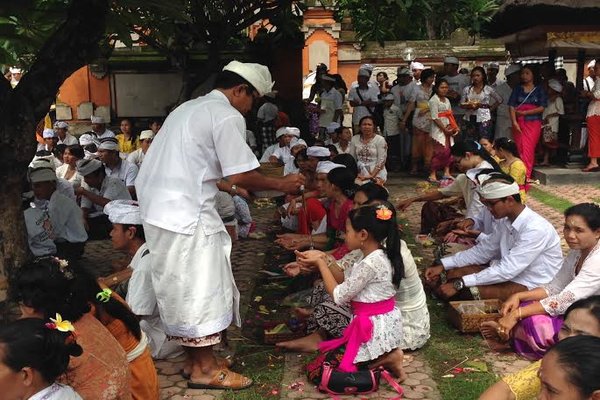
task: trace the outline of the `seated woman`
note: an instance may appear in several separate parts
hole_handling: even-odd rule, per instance
[[[401,254],[405,271],[405,276],[400,283],[396,297],[396,302],[403,315],[402,350],[415,350],[423,346],[430,336],[429,314],[426,303],[426,298],[416,265],[409,249],[405,242],[401,240]],[[337,305],[325,290],[322,280],[319,280],[313,288],[310,304],[313,309],[307,320],[307,330],[310,334],[303,338],[286,342],[277,343],[277,346],[297,351],[313,352],[317,350],[319,343],[329,337],[339,337],[350,321],[352,315],[350,308],[343,305]],[[388,193],[384,188],[374,183],[370,182],[358,188],[354,198],[355,208],[368,204],[377,204],[383,201],[387,201]],[[328,261],[332,271],[336,277],[343,281],[343,271],[363,258],[360,250],[353,250],[337,261],[328,255]],[[304,272],[312,271],[316,265],[301,265],[297,263],[291,263],[285,266],[286,273],[293,275]]]
[[[79,281],[77,291],[87,298],[92,307],[92,313],[106,328],[114,337],[126,353],[127,359],[129,363],[131,394],[133,400],[159,399],[159,386],[157,373],[152,359],[147,336],[141,330],[138,317],[129,309],[124,300],[107,288],[101,288],[95,280],[90,277],[81,274],[77,279]]]
[[[521,200],[524,205],[526,202],[526,167],[523,161],[519,157],[519,153],[515,142],[507,138],[499,138],[495,140],[494,145],[496,152],[503,160],[499,163],[503,172],[509,175],[519,184]]]
[[[339,260],[347,251],[342,242],[345,229],[344,222],[353,205],[352,199],[356,187],[354,183],[355,175],[344,166],[325,161],[320,163],[317,169],[317,186],[319,191],[328,198],[325,207],[327,214],[327,227],[326,232],[312,235],[304,234],[288,234],[278,235],[277,243],[289,250],[295,250],[313,247],[324,250],[338,249],[334,257]]]
[[[84,158],[85,156],[83,148],[78,143],[73,145],[67,146],[63,155],[63,165],[62,165],[56,169],[56,174],[58,178],[64,179],[73,185],[74,188],[82,185],[83,178],[77,171],[76,165],[78,161]]]
[[[23,317],[48,319],[55,318],[57,312],[64,319],[71,321],[77,333],[77,341],[84,353],[79,357],[70,360],[66,375],[60,381],[70,385],[85,399],[112,400],[131,399],[130,384],[130,376],[126,354],[112,335],[90,312],[90,306],[86,298],[76,291],[77,283],[73,270],[65,262],[52,257],[45,257],[26,264],[16,271],[9,284],[9,293],[11,300],[19,304]]]
[[[496,383],[489,388],[480,396],[479,400],[535,400],[541,387],[540,380],[538,376],[538,372],[542,361],[537,361],[518,372],[504,376],[501,380]],[[565,320],[558,334],[558,340],[562,341],[567,338],[578,335],[584,335],[600,337],[600,296],[593,296],[588,298],[576,301],[567,309],[564,316]]]
[[[82,348],[76,343],[73,325],[68,321],[63,319],[60,323],[54,322],[59,319],[56,315],[54,321],[35,318],[25,318],[0,326],[0,383],[3,399],[76,400],[83,399],[71,387],[57,382],[58,378],[66,372],[71,356],[78,357],[82,355]],[[61,325],[59,331],[57,324]]]
[[[564,237],[571,250],[553,280],[547,284],[531,290],[514,294],[504,303],[500,313],[504,316],[497,322],[493,321],[482,323],[483,333],[491,337],[498,336],[506,341],[510,338],[511,344],[515,351],[529,359],[536,360],[541,358],[556,341],[556,336],[562,324],[562,316],[567,308],[576,301],[592,295],[600,294],[600,272],[597,266],[600,262],[600,206],[592,203],[583,203],[568,208],[565,213]]]
[[[493,169],[500,172],[500,167],[487,151],[477,142],[469,140],[452,145],[451,153],[457,166],[463,173],[457,176],[450,186],[429,191],[421,195],[399,201],[397,205],[398,211],[405,211],[413,202],[425,202],[421,211],[421,234],[435,233],[442,237],[455,228],[477,230],[488,234],[491,230],[491,225],[479,226],[473,224],[481,212],[485,208],[479,198],[475,185],[467,175],[468,171],[479,169]],[[436,201],[453,196],[459,196],[464,199],[466,211],[462,214],[452,207]]]

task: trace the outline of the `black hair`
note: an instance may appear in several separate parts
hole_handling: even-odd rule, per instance
[[[84,150],[79,144],[73,144],[75,145],[71,145],[67,146],[68,151],[69,149],[70,154],[78,158],[79,159],[84,159],[85,155]]]
[[[105,302],[100,298],[96,296],[104,290],[97,281],[87,274],[81,274],[78,284],[77,291],[81,292],[89,302],[93,304],[97,311],[103,311],[112,317],[121,321],[132,334],[139,340],[141,339],[141,330],[138,318],[129,308],[126,304],[119,300],[113,295],[109,296],[107,301]]]
[[[356,192],[360,192],[364,193],[367,198],[367,204],[373,201],[388,201],[389,193],[384,187],[373,182],[368,182],[360,186],[356,190]]]
[[[149,121],[148,126],[150,126],[154,123],[161,125],[163,124],[163,119],[161,118],[151,118]]]
[[[356,177],[348,168],[340,168],[333,168],[327,175],[327,180],[333,185],[340,189],[345,196],[349,198],[353,198],[357,186],[354,181]]]
[[[359,121],[359,123],[358,125],[360,126],[364,120],[369,119],[372,121],[376,129],[376,122],[374,116],[370,115],[365,115],[367,116],[363,116]]]
[[[565,210],[564,215],[566,217],[570,216],[575,215],[582,217],[585,221],[588,227],[593,231],[594,231],[600,228],[600,208],[597,204],[591,203],[582,203],[572,206]]]
[[[384,76],[386,80],[388,80],[388,76],[386,72],[384,71],[379,71],[376,75],[376,77],[380,75],[380,74]]]
[[[36,318],[23,318],[0,327],[0,344],[3,350],[4,356],[1,362],[17,373],[24,368],[29,367],[39,372],[46,383],[52,383],[66,371],[70,361],[70,356],[78,357],[83,353],[82,348],[76,343],[74,335],[70,332],[63,332],[45,326],[48,321]]]
[[[392,204],[386,201],[378,205],[373,205],[361,207],[351,210],[349,214],[349,219],[352,227],[355,231],[366,230],[379,244],[385,242],[384,249],[391,263],[393,271],[392,283],[397,287],[404,276],[404,266],[401,254],[401,244],[396,219],[396,211]],[[389,219],[378,218],[377,213],[382,213],[387,209],[393,213]]]
[[[345,92],[343,93],[347,93],[347,86],[343,78],[340,74],[333,74],[335,75],[331,75],[335,78],[336,81],[334,85],[335,88],[337,89],[341,89]]]
[[[12,301],[23,304],[43,314],[44,319],[54,318],[55,314],[59,313],[63,318],[74,322],[78,320],[86,313],[90,311],[90,307],[85,297],[75,290],[76,282],[74,273],[70,266],[61,268],[57,258],[52,257],[42,257],[26,263],[20,268],[16,269],[10,278],[9,295]]]
[[[53,153],[57,156],[61,155],[60,159],[62,160],[62,155],[68,146],[63,143],[60,144],[57,144],[53,150]]]
[[[257,89],[245,79],[239,75],[235,73],[230,71],[224,70],[219,73],[216,78],[214,85],[215,88],[222,89],[230,89],[236,86],[241,85],[248,85],[246,92],[250,95]]]
[[[482,145],[477,142],[473,140],[468,139],[455,143],[451,148],[451,155],[458,157],[465,157],[466,153],[469,152],[477,155],[492,165],[495,170],[499,172],[502,170],[494,158],[484,149]]]
[[[123,229],[124,231],[129,229],[129,228],[133,227],[136,229],[135,234],[135,238],[141,239],[145,242],[146,241],[145,234],[143,227],[143,225],[126,224],[122,224]]]
[[[91,144],[86,145],[82,148],[85,148],[83,149],[91,153],[96,153],[98,149],[97,145],[95,143],[91,143]]]
[[[551,348],[547,354],[556,354],[558,363],[565,374],[568,381],[577,388],[582,398],[589,398],[595,391],[600,390],[600,338],[589,335],[579,335],[564,339]]]
[[[35,153],[36,158],[37,157],[46,157],[52,155],[53,155],[50,151],[46,150],[40,150]]]
[[[296,168],[299,168],[298,162],[298,158],[302,158],[303,162],[304,161],[308,159],[307,152],[307,148],[305,147],[297,153],[294,159],[294,164]]]
[[[532,72],[533,78],[533,82],[537,87],[541,81],[541,77],[539,71],[539,67],[535,64],[524,64],[521,66],[521,70],[520,72],[521,74],[524,69],[528,69]]]
[[[432,93],[430,97],[432,97],[435,95],[437,95],[437,92],[440,86],[444,83],[448,84],[448,81],[444,78],[439,78],[441,79],[437,79],[432,89]]]
[[[358,175],[358,168],[357,163],[353,156],[349,154],[339,154],[334,157],[333,156],[332,162],[346,166],[346,170],[347,169],[353,173],[355,179]]]
[[[123,118],[120,123],[123,123],[124,121],[128,121],[131,126],[131,135],[129,141],[134,144],[137,139],[137,132],[135,131],[135,127],[134,120],[130,118]]]
[[[596,319],[600,325],[600,295],[594,295],[589,297],[578,300],[571,304],[566,310],[564,316],[565,320],[571,312],[578,309],[584,309],[589,311]]]
[[[472,76],[473,72],[478,71],[482,74],[483,80],[483,86],[487,85],[488,84],[487,73],[484,68],[480,66],[477,66],[473,68],[470,73]]]
[[[420,80],[422,83],[426,81],[429,78],[435,76],[435,72],[433,69],[429,68],[422,70],[420,78]]]
[[[330,152],[332,157],[334,157],[338,155],[339,154],[338,150],[336,146],[332,144],[328,145],[327,144],[327,149],[328,148]]]
[[[515,157],[519,158],[520,156],[516,143],[512,140],[504,137],[500,138],[497,138],[494,142],[493,147],[496,149],[500,149],[504,151],[506,151],[510,153]]]

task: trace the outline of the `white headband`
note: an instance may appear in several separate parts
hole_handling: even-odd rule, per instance
[[[111,223],[114,223],[130,225],[142,225],[142,221],[139,208],[139,204],[135,201],[131,200],[113,200],[105,205],[103,211],[108,217]]]
[[[519,193],[519,185],[515,182],[509,184],[502,182],[494,181],[487,183],[484,180],[478,190],[481,197],[488,200],[499,199],[511,196]]]

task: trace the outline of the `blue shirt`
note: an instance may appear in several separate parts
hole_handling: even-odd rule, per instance
[[[540,86],[535,86],[532,92],[526,93],[521,85],[517,85],[513,90],[508,102],[508,105],[516,108],[522,104],[530,104],[536,107],[547,107],[548,103],[548,96],[544,89]],[[537,114],[524,116],[525,121],[542,120],[542,114],[541,112]]]

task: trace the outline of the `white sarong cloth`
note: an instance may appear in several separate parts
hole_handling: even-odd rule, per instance
[[[152,260],[152,282],[155,289],[159,311],[167,335],[185,339],[179,343],[192,347],[204,337],[218,333],[227,328],[233,322],[238,326],[242,325],[239,314],[239,292],[235,283],[231,267],[231,239],[224,229],[210,235],[204,235],[204,229],[196,229],[193,235],[179,234],[144,222],[144,229],[148,245],[151,250]]]

